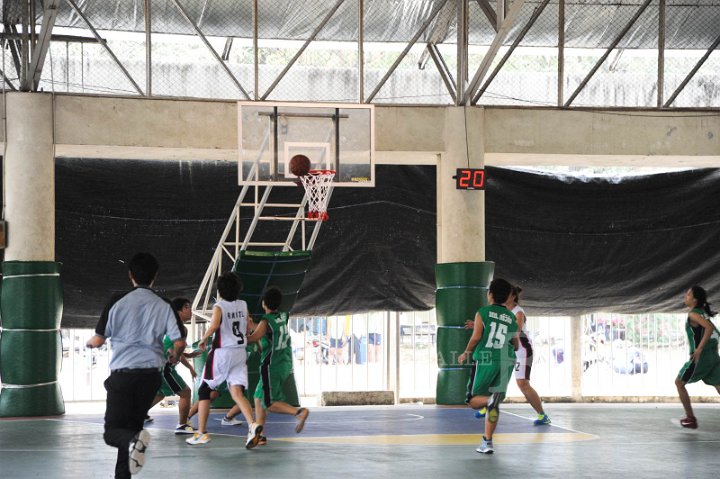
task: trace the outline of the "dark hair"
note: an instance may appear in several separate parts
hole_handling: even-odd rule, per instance
[[[707,300],[707,292],[701,287],[696,285],[691,287],[692,294],[696,301],[698,307],[703,309],[707,314],[708,316],[712,317],[718,314],[710,309],[710,304]]]
[[[507,281],[501,278],[495,278],[490,284],[489,288],[489,292],[493,295],[493,299],[496,304],[502,304],[506,302],[512,290],[511,284]]]
[[[520,297],[521,292],[523,291],[521,287],[516,284],[512,286],[512,291],[511,293],[513,297],[514,295],[516,299],[516,303],[519,303]]]
[[[182,310],[185,305],[188,304],[188,305],[192,303],[189,302],[191,301],[186,298],[182,297],[175,297],[171,302],[172,307],[174,311],[178,311]]]
[[[264,293],[262,299],[266,307],[275,312],[280,306],[282,302],[282,292],[276,287],[269,287]]]
[[[137,253],[131,259],[128,266],[132,277],[138,285],[149,286],[154,280],[159,269],[159,265],[157,259],[152,254],[146,253]]]
[[[239,294],[243,288],[242,280],[233,272],[225,272],[218,278],[217,285],[218,292],[221,298],[228,301],[234,301],[239,298]]]

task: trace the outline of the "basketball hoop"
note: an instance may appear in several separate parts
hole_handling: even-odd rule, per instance
[[[300,177],[308,198],[308,219],[316,219],[321,221],[325,221],[329,218],[327,210],[330,195],[329,195],[333,179],[336,173],[334,170],[311,170],[305,175]]]

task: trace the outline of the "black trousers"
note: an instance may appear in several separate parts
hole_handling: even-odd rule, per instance
[[[143,428],[144,420],[161,383],[161,371],[123,372],[113,371],[103,384],[107,392],[104,434],[105,443],[118,449],[115,475],[115,479],[129,479],[131,475],[129,469],[129,444],[133,437]]]

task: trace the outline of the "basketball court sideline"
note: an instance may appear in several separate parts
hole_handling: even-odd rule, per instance
[[[638,477],[717,477],[717,452],[720,445],[720,414],[717,405],[696,405],[700,426],[696,431],[683,429],[672,423],[682,412],[679,404],[549,404],[548,410],[554,424],[548,426],[532,426],[532,409],[526,404],[504,405],[495,438],[495,454],[486,456],[475,452],[483,427],[483,421],[476,419],[470,409],[457,407],[406,405],[395,407],[351,407],[313,408],[305,430],[299,435],[294,433],[294,420],[270,414],[267,426],[268,444],[249,451],[243,449],[247,426],[221,426],[222,412],[212,413],[208,427],[213,441],[207,445],[189,446],[183,441],[190,436],[173,434],[178,415],[175,410],[153,410],[155,421],[147,426],[152,436],[146,466],[138,477],[188,477],[250,474],[266,478],[313,478],[326,475],[340,475],[345,478],[411,476],[415,478],[481,474],[490,477],[556,477],[568,474],[583,477],[626,477],[629,472]],[[112,477],[116,450],[104,444],[102,412],[89,414],[69,414],[59,417],[0,420],[0,461],[3,478],[49,477],[53,478]]]

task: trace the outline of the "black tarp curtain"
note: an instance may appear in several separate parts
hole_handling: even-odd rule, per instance
[[[530,315],[575,315],[599,311],[629,313],[681,311],[683,291],[695,284],[702,284],[720,303],[720,170],[705,169],[613,180],[569,178],[489,167],[487,191],[466,191],[463,195],[486,195],[486,260],[496,262],[496,275],[521,284],[525,290],[523,302]],[[235,163],[206,161],[144,161],[59,158],[56,162],[56,259],[62,263],[65,295],[63,327],[93,327],[106,301],[114,293],[128,288],[126,261],[137,251],[152,251],[162,264],[156,287],[164,295],[194,297],[239,193]],[[430,309],[434,304],[434,268],[436,261],[436,174],[434,166],[377,165],[375,188],[336,188],[331,201],[329,221],[322,228],[293,314],[323,315],[381,310],[405,311]],[[278,188],[279,200],[297,201],[302,191],[298,188]]]

